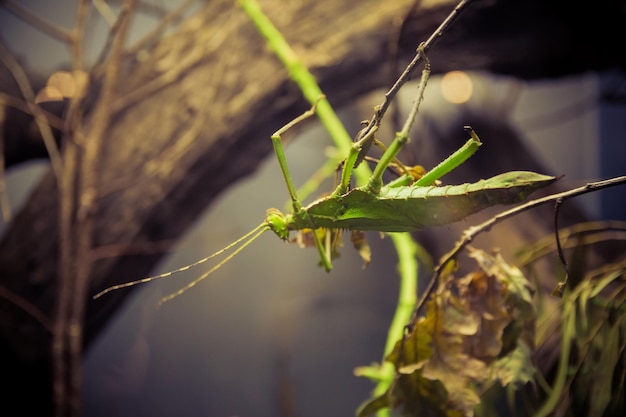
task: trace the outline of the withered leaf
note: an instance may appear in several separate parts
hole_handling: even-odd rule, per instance
[[[360,417],[370,414],[381,408],[402,406],[403,415],[429,415],[470,417],[474,415],[474,409],[480,402],[479,394],[497,382],[502,385],[525,383],[532,379],[534,371],[530,358],[532,353],[534,336],[534,312],[532,304],[532,288],[518,268],[507,264],[499,254],[491,255],[479,250],[471,249],[470,256],[478,262],[479,269],[461,278],[444,277],[426,306],[426,314],[418,320],[412,332],[396,343],[395,350],[385,359],[395,364],[398,371],[394,384],[385,394],[366,403],[360,410]]]

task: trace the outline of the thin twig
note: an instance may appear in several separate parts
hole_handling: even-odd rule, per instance
[[[622,240],[626,241],[626,222],[615,220],[608,220],[606,221],[593,221],[576,224],[572,226],[560,229],[559,234],[561,245],[565,249],[570,249],[580,245],[591,245],[602,241],[613,240]],[[518,253],[518,262],[519,266],[525,266],[534,262],[538,259],[551,253],[555,250],[554,237],[549,235],[535,242]]]
[[[111,46],[111,51],[98,101],[87,125],[83,119],[83,102],[85,91],[81,91],[71,100],[66,121],[64,155],[65,170],[59,185],[59,216],[60,276],[52,343],[55,416],[81,416],[82,354],[84,314],[87,290],[92,269],[92,262],[89,255],[93,245],[94,217],[98,187],[98,162],[102,145],[113,113],[112,103],[117,85],[123,49],[135,0],[125,0],[121,7],[119,19],[120,29]],[[81,0],[78,5],[76,23],[72,33],[72,62],[75,72],[83,69],[83,41],[88,5],[88,0]]]
[[[366,135],[373,128],[380,125],[383,118],[391,103],[401,88],[410,78],[412,74],[419,64],[424,60],[424,56],[437,40],[445,34],[455,20],[459,17],[461,13],[473,0],[461,0],[436,30],[432,33],[430,37],[418,47],[417,52],[414,57],[390,89],[385,95],[384,101],[379,105],[372,119],[368,124],[367,128],[362,131],[362,135]]]
[[[469,228],[464,231],[461,238],[456,244],[453,249],[442,257],[440,262],[435,269],[435,272],[415,307],[411,320],[407,327],[409,331],[413,329],[421,309],[433,290],[440,274],[446,264],[458,255],[478,234],[488,231],[496,224],[508,218],[541,205],[559,200],[566,200],[574,197],[614,186],[626,184],[626,176],[620,176],[605,180],[587,183],[586,185],[559,193],[553,194],[533,200],[500,213],[480,224]]]
[[[563,198],[559,198],[555,201],[554,212],[555,241],[557,249],[557,253],[565,272],[564,280],[557,285],[556,292],[560,296],[562,296],[564,290],[568,280],[569,276],[569,270],[567,262],[564,255],[560,240],[560,237],[558,223],[560,208],[563,202]]]
[[[63,162],[53,134],[50,126],[40,107],[35,104],[35,95],[27,75],[16,59],[11,55],[6,47],[0,41],[0,59],[9,71],[15,80],[28,108],[30,113],[33,114],[35,122],[39,129],[45,146],[48,153],[53,171],[58,181],[60,181],[63,170]]]
[[[146,47],[152,42],[156,41],[163,33],[168,26],[181,19],[184,13],[194,4],[198,2],[198,0],[186,0],[186,1],[170,12],[159,21],[158,25],[129,48],[125,51],[125,55],[134,55]]]
[[[64,121],[55,115],[45,110],[36,104],[27,102],[23,100],[0,91],[0,101],[6,106],[30,115],[35,118],[38,117],[43,119],[51,127],[60,131],[63,131],[64,127]]]
[[[180,80],[181,75],[197,64],[200,60],[204,59],[207,50],[203,48],[194,48],[193,52],[183,57],[170,66],[154,78],[138,87],[115,98],[115,101],[112,106],[115,112],[120,112],[137,102]],[[221,45],[230,40],[231,33],[226,27],[215,34],[211,40],[212,44],[211,48],[217,49]],[[237,24],[232,15],[230,15],[224,19],[227,19],[227,24]]]
[[[80,152],[77,138],[81,137],[82,101],[85,93],[84,89],[71,99],[67,111],[64,128],[63,161],[64,169],[58,179],[59,197],[58,201],[59,245],[59,272],[56,305],[54,317],[51,349],[54,411],[56,417],[66,416],[77,417],[81,415],[80,398],[81,377],[80,358],[80,343],[75,342],[77,338],[82,340],[82,322],[75,320],[73,305],[76,296],[75,291],[79,277],[77,270],[86,260],[80,253],[80,243],[77,237],[90,232],[77,225],[74,216],[77,198],[77,178],[80,174]],[[75,26],[72,30],[69,44],[73,69],[78,72],[83,70],[82,48],[84,28],[88,7],[87,0],[80,0],[77,5]]]
[[[117,19],[117,15],[115,13],[106,1],[102,0],[92,0],[92,4],[93,4],[95,8],[105,21],[109,27],[112,27],[115,23]]]
[[[8,196],[6,183],[5,170],[5,157],[4,150],[5,138],[4,138],[6,114],[7,105],[2,95],[0,95],[0,211],[2,216],[2,220],[7,224],[11,218],[11,208]]]
[[[84,67],[82,58],[83,56],[82,51],[86,19],[89,8],[88,0],[80,0],[78,3],[77,10],[76,25],[72,31],[71,52],[73,68],[74,71],[83,71]]]
[[[31,11],[16,2],[12,0],[4,0],[0,4],[17,17],[29,24],[34,28],[45,33],[53,38],[69,44],[72,40],[72,35],[70,31],[55,25],[40,17]]]
[[[0,297],[11,303],[40,323],[48,332],[52,333],[52,324],[50,320],[43,311],[26,299],[15,293],[0,285]]]
[[[77,5],[76,18],[76,23],[71,33],[72,37],[69,45],[71,54],[72,67],[75,72],[80,72],[84,71],[84,64],[82,56],[83,43],[83,39],[88,8],[88,0],[80,0]],[[84,84],[71,99],[67,109],[65,121],[64,130],[68,135],[67,140],[78,140],[71,133],[80,131],[79,126],[82,115],[81,104],[84,98],[88,84]],[[66,175],[72,176],[73,172]]]

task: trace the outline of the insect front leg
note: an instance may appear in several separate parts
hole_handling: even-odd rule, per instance
[[[290,173],[282,144],[282,140],[281,135],[295,125],[314,115],[319,101],[326,98],[321,95],[316,101],[311,108],[275,132],[271,137],[275,155],[277,159],[290,196],[294,214],[299,213],[306,218],[310,218],[299,199]],[[330,258],[324,245],[320,238],[313,232],[313,238],[321,260],[322,265],[326,271],[332,270],[332,264]],[[317,228],[311,219],[309,222],[309,227],[314,230]],[[285,237],[278,235],[283,239]]]
[[[359,160],[369,148],[374,138],[375,133],[378,129],[378,126],[374,125],[375,126],[369,126],[361,130],[356,137],[350,148],[349,154],[345,160],[339,185],[337,187],[333,193],[335,195],[341,195],[348,191],[349,186],[354,168],[358,165]]]
[[[305,112],[282,127],[273,134],[271,136],[274,152],[278,161],[281,171],[289,193],[294,212],[298,212],[302,209],[302,205],[298,198],[295,186],[291,177],[283,148],[281,135],[294,126],[312,116],[316,114],[315,113],[318,101],[325,97],[321,96],[313,105],[310,109]]]

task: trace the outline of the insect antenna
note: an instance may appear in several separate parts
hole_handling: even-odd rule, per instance
[[[219,263],[186,286],[174,293],[164,297],[159,301],[158,306],[171,299],[181,294],[185,291],[204,279],[214,272],[240,252],[262,234],[270,229],[269,225],[264,222],[252,230],[225,247],[202,259],[180,268],[157,275],[148,277],[117,285],[111,286],[99,292],[93,296],[94,300],[112,291],[140,284],[167,277],[190,269],[202,264],[219,255],[244,241],[243,244]]]

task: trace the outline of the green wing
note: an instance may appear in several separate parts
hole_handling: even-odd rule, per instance
[[[405,187],[383,188],[378,195],[356,188],[343,195],[323,198],[314,202],[306,208],[310,221],[297,214],[288,222],[288,229],[295,230],[310,227],[311,220],[318,227],[355,230],[369,230],[385,232],[397,232],[416,231],[426,227],[444,225],[458,221],[485,208],[501,204],[514,204],[522,201],[533,192],[554,182],[558,178],[525,171],[514,171],[476,182],[449,186]]]

